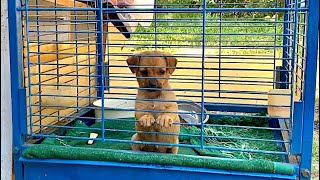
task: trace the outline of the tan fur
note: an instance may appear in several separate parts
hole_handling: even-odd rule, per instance
[[[140,54],[129,57],[127,62],[131,71],[136,74],[137,80],[140,88],[144,88],[149,86],[151,81],[160,90],[154,91],[143,90],[139,89],[137,95],[137,99],[135,105],[136,110],[145,110],[166,111],[164,112],[142,112],[136,111],[135,118],[139,121],[135,126],[137,131],[158,132],[166,132],[178,135],[165,135],[137,133],[132,137],[132,140],[139,141],[160,142],[165,143],[178,144],[179,142],[178,136],[180,129],[180,124],[171,124],[180,122],[179,116],[175,113],[169,113],[172,112],[177,112],[178,107],[176,102],[159,102],[159,100],[176,101],[176,96],[174,92],[169,90],[161,90],[161,89],[171,89],[170,85],[168,81],[175,68],[178,60],[171,55],[160,51],[147,51]],[[137,151],[146,151],[177,154],[178,150],[178,147],[168,146],[161,146],[137,144],[132,144],[132,150]],[[154,77],[160,77],[165,79],[155,79]],[[138,99],[148,99],[148,101],[140,100]],[[157,57],[145,57],[147,56],[159,56]],[[142,67],[143,66],[151,66],[149,67]],[[148,79],[148,77],[153,77],[153,78]],[[155,66],[162,66],[160,67],[153,67]],[[140,67],[134,67],[139,65]]]

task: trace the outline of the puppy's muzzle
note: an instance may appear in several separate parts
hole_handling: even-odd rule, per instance
[[[147,88],[151,88],[149,89],[147,90],[149,91],[158,91],[161,87],[160,85],[159,87],[157,80],[155,79],[151,79],[148,81]]]

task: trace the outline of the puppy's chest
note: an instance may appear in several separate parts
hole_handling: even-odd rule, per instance
[[[150,114],[151,112],[156,119],[157,117],[161,115],[159,114],[165,113],[167,108],[165,104],[166,103],[161,102],[151,101],[152,102],[148,102],[147,107],[145,107],[146,109],[150,111]]]
[[[167,108],[165,103],[161,102],[157,102],[153,101],[154,102],[150,102],[148,106],[149,106],[148,109],[153,110],[154,110],[154,113],[162,113],[160,112],[156,112],[159,111],[165,111]]]

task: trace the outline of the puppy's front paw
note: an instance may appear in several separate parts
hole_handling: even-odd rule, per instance
[[[167,127],[171,126],[173,122],[173,118],[169,115],[168,114],[164,114],[162,115],[161,115],[157,118],[156,123],[161,127]]]
[[[144,127],[150,127],[155,121],[154,117],[150,115],[146,115],[142,116],[139,120],[139,124]]]

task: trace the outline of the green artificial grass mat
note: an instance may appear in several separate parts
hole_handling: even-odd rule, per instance
[[[242,160],[219,158],[209,158],[200,156],[195,158],[196,157],[185,155],[177,155],[153,153],[145,153],[133,152],[118,150],[90,148],[84,148],[65,146],[59,146],[53,145],[41,144],[32,146],[23,152],[23,156],[26,158],[34,158],[47,159],[54,158],[74,160],[83,160],[106,161],[121,162],[132,163],[149,164],[168,165],[181,166],[205,168],[213,168],[225,170],[241,171],[250,172],[273,173],[287,175],[294,175],[294,169],[291,165],[287,164],[261,160]]]
[[[94,160],[138,163],[198,167],[240,171],[260,172],[292,175],[295,172],[293,166],[281,162],[281,156],[268,154],[210,149],[190,148],[180,147],[177,155],[154,153],[134,152],[130,151],[131,149],[130,143],[94,141],[92,145],[87,145],[87,140],[67,138],[46,138],[39,144],[31,146],[22,152],[23,157],[28,158],[53,159]],[[224,127],[205,127],[204,134],[211,137],[205,137],[205,145],[209,146],[245,149],[252,149],[270,151],[279,151],[277,144],[273,142],[244,140],[240,138],[273,139],[272,131],[268,130],[248,129],[223,126]],[[104,124],[105,128],[105,138],[116,140],[130,140],[134,132],[134,123],[127,120],[106,120]],[[102,127],[101,122],[95,123],[89,127],[81,121],[77,121],[72,125],[76,128],[68,129],[65,133],[65,137],[84,137],[88,138],[90,133],[95,132],[101,138],[101,130],[94,130]],[[188,134],[196,135],[200,135],[201,131],[197,126],[182,126],[180,134],[180,142],[195,145],[200,145],[200,137],[192,136],[188,136]],[[246,125],[252,124],[253,119],[239,118],[215,118],[208,121],[213,124]],[[255,118],[255,125],[262,127],[268,125],[267,120]]]

